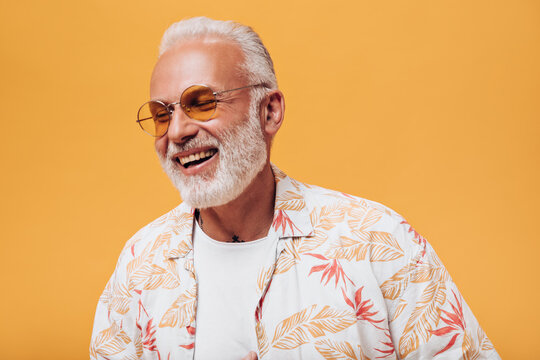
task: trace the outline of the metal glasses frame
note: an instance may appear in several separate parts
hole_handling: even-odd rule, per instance
[[[217,106],[218,101],[217,96],[225,93],[244,89],[252,87],[260,86],[264,86],[264,83],[259,83],[236,88],[227,90],[217,91],[213,91],[212,88],[207,85],[203,84],[195,84],[191,85],[185,89],[179,97],[179,101],[168,104],[158,100],[153,100],[146,102],[139,108],[136,121],[144,132],[154,137],[159,137],[163,136],[167,133],[174,111],[174,107],[179,104],[183,112],[191,119],[202,122],[210,120],[215,113]],[[186,105],[181,102],[182,97],[186,91],[195,86],[200,86],[205,87],[212,91],[214,98],[213,102],[217,103],[212,113],[209,118],[205,120],[195,119],[190,115],[189,110]],[[143,121],[148,120],[152,118],[139,119],[139,115],[144,106],[150,103],[158,103],[162,105],[168,111],[169,115],[169,119],[167,122],[167,131],[161,135],[154,135],[145,130],[141,123]]]

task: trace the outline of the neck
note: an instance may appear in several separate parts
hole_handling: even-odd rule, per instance
[[[274,175],[268,162],[263,169],[238,198],[224,205],[205,209],[199,211],[199,219],[202,229],[207,235],[216,240],[226,242],[243,242],[252,241],[266,236],[271,225],[273,218],[275,195],[275,184]]]

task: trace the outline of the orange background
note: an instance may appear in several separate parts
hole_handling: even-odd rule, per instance
[[[253,26],[261,35],[274,59],[279,82],[287,102],[286,121],[274,145],[273,162],[298,180],[351,193],[386,204],[406,217],[433,245],[501,356],[506,359],[531,359],[537,356],[539,312],[539,225],[540,175],[540,3],[536,1],[316,1],[280,0],[261,2],[242,0],[214,1],[87,1],[4,1],[0,12],[1,44],[1,217],[3,234],[1,238],[0,359],[85,359],[87,355],[95,306],[125,241],[142,226],[180,203],[179,197],[160,168],[150,139],[135,124],[136,109],[148,97],[148,82],[162,32],[175,20],[198,15],[237,20]]]

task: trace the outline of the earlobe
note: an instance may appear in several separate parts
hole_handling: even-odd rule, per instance
[[[264,117],[264,129],[267,134],[272,137],[275,135],[281,126],[284,116],[285,106],[284,97],[282,92],[278,90],[274,90],[267,94],[267,96],[264,102],[264,107],[263,111]]]

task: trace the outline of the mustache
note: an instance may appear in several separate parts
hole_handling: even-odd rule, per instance
[[[188,140],[182,144],[172,143],[174,142],[169,142],[167,152],[167,158],[171,158],[175,154],[181,152],[188,151],[192,149],[203,147],[215,147],[219,149],[221,146],[220,142],[214,137],[206,133],[201,133],[201,135],[195,137]]]

